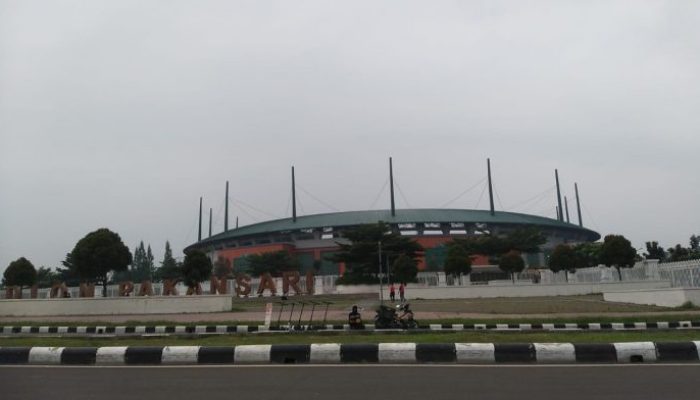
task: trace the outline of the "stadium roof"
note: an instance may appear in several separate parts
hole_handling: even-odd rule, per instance
[[[390,210],[351,211],[298,216],[295,223],[292,218],[278,219],[244,226],[214,235],[188,247],[211,244],[229,239],[235,239],[254,235],[274,232],[295,231],[302,229],[307,229],[329,227],[342,227],[376,223],[382,221],[390,224],[403,223],[446,223],[453,222],[516,225],[530,225],[578,231],[587,235],[590,240],[597,240],[601,237],[597,232],[568,223],[549,218],[534,215],[497,211],[494,216],[487,210],[451,209],[396,209],[396,215],[392,216]]]

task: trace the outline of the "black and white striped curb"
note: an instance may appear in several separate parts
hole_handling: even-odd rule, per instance
[[[431,363],[476,364],[524,363],[550,364],[565,363],[633,363],[678,362],[699,363],[700,341],[671,343],[637,342],[600,344],[547,343],[517,344],[467,343],[429,344],[402,343],[354,344],[266,345],[244,345],[232,347],[181,346],[153,347],[0,347],[0,364],[73,365],[138,365],[203,364],[333,364],[356,363],[400,364]]]
[[[3,326],[0,330],[0,335],[29,335],[33,334],[54,335],[114,335],[118,336],[131,335],[193,335],[216,334],[235,334],[259,332],[285,332],[294,331],[339,332],[350,331],[349,325],[334,325],[330,325],[268,327],[263,325],[184,325],[118,326]],[[584,323],[480,324],[432,324],[419,326],[418,331],[565,331],[592,331],[657,330],[692,329],[700,329],[700,321],[672,321],[666,322]],[[395,329],[376,329],[371,325],[365,325],[358,331],[395,331]]]

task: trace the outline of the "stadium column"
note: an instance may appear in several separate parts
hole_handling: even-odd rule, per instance
[[[394,195],[393,174],[393,166],[392,159],[390,156],[389,160],[390,174],[389,180],[390,178],[390,194],[391,210],[391,214],[393,218],[395,215],[395,200]]]
[[[580,203],[578,190],[577,183],[575,183],[575,189],[577,208],[578,218],[579,226],[582,227],[583,227],[582,220]]]
[[[199,212],[198,234],[198,241],[201,241],[202,237],[202,197],[200,197]]]
[[[495,215],[494,201],[493,197],[492,178],[491,171],[490,160],[491,159],[487,158],[487,162],[488,182],[489,193],[490,205],[490,213],[492,216]]]
[[[224,232],[228,231],[229,215],[229,203],[228,205],[229,199],[229,181],[226,181],[225,200],[225,213],[224,228]]]
[[[297,217],[296,210],[296,203],[295,182],[295,172],[294,167],[293,165],[291,170],[292,178],[292,216],[293,222],[296,222]]]
[[[557,201],[558,205],[557,214],[557,218],[559,221],[563,221],[563,210],[561,196],[560,187],[559,182],[558,171],[559,170],[555,169],[555,175],[557,194]]]

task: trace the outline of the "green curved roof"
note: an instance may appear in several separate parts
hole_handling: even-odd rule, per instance
[[[315,228],[352,226],[375,223],[382,221],[392,224],[398,223],[455,222],[496,224],[519,225],[530,225],[568,230],[575,230],[585,234],[592,241],[597,240],[601,237],[597,232],[568,223],[549,218],[526,214],[498,211],[493,215],[487,210],[451,209],[396,209],[396,215],[392,216],[390,210],[376,210],[340,212],[299,216],[295,222],[290,218],[278,219],[244,226],[214,235],[187,247],[197,247],[227,240],[274,232],[292,231]]]

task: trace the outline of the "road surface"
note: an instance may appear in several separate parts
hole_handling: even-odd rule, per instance
[[[409,366],[370,366],[258,366],[106,367],[46,367],[38,366],[0,367],[0,393],[3,400],[62,398],[74,400],[87,399],[147,399],[151,400],[189,398],[214,400],[239,398],[258,399],[399,399],[403,400],[472,399],[620,399],[675,399],[698,399],[700,365],[508,366],[441,366],[431,365]]]

